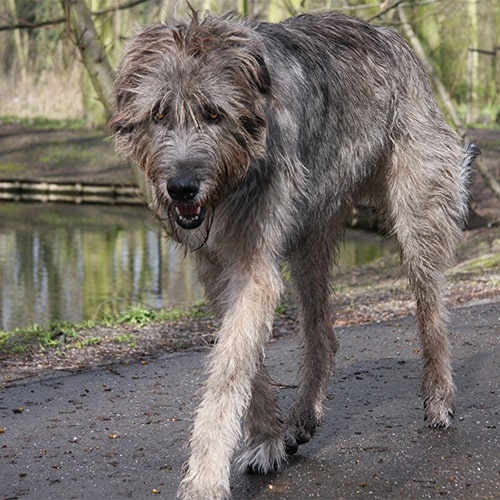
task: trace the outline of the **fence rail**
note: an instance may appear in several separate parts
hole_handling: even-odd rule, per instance
[[[87,183],[54,183],[45,181],[25,180],[0,180],[0,201],[37,202],[52,202],[81,204],[86,203],[98,204],[135,205],[147,205],[138,186],[134,185],[93,184]],[[378,230],[378,220],[374,211],[369,207],[360,206],[352,210],[351,227],[370,230]]]
[[[81,204],[81,203],[114,204],[144,204],[140,190],[137,186],[133,185],[94,184],[88,183],[64,183],[30,180],[15,180],[0,180],[0,200],[13,201],[63,202]]]

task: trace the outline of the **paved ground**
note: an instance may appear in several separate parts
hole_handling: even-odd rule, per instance
[[[454,310],[452,316],[456,380],[459,392],[454,428],[444,431],[429,430],[424,426],[421,404],[418,398],[418,346],[414,339],[414,318],[340,329],[339,334],[342,347],[338,357],[338,369],[331,382],[324,424],[313,441],[302,448],[282,474],[252,477],[234,472],[232,486],[234,499],[375,498],[498,498],[499,449],[498,444],[498,331],[500,306],[500,302],[472,305]],[[191,413],[196,401],[194,393],[201,380],[204,352],[191,351],[164,356],[151,360],[80,373],[61,373],[0,391],[0,498],[57,499],[174,498],[181,465],[186,456],[184,448]],[[279,398],[285,408],[292,400],[297,350],[295,339],[284,337],[270,345],[267,359],[278,388]]]

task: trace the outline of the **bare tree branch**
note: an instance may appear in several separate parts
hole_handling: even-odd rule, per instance
[[[53,19],[34,23],[18,19],[16,24],[6,25],[0,25],[0,31],[14,30],[19,29],[35,29],[47,26],[62,24],[66,22],[65,16]],[[91,12],[91,15],[95,16],[102,15],[112,12],[128,9],[150,0],[130,0],[130,1],[122,4],[118,4],[111,7]]]
[[[42,21],[35,23],[27,22],[29,21],[18,20],[18,23],[14,24],[6,25],[0,25],[0,31],[4,31],[20,29],[33,29],[53,25],[61,24],[65,22],[65,17],[60,18],[56,18],[51,20]]]
[[[377,14],[368,19],[367,21],[370,22],[380,17],[381,17],[393,9],[399,6],[403,1],[404,0],[396,0],[396,1],[386,7]]]

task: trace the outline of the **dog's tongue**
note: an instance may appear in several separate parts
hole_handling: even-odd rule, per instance
[[[180,203],[174,204],[174,212],[176,223],[181,227],[185,229],[192,229],[196,228],[200,226],[204,220],[206,215],[207,209],[198,204]]]
[[[192,217],[198,215],[200,212],[200,207],[199,205],[178,203],[176,206],[177,213],[182,216],[187,217]]]

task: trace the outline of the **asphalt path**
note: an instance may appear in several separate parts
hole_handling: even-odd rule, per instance
[[[421,402],[418,397],[420,365],[414,318],[338,329],[341,346],[337,359],[337,370],[330,383],[324,423],[313,440],[302,447],[280,474],[261,476],[232,473],[233,499],[378,498],[499,498],[498,395],[498,333],[500,301],[462,307],[452,311],[454,367],[458,389],[457,412],[453,427],[447,430],[432,430],[425,427]],[[188,435],[191,415],[199,396],[196,392],[203,378],[204,351],[187,351],[135,362],[75,373],[60,372],[0,390],[0,499],[113,499],[174,498],[186,452],[184,445]],[[276,390],[283,409],[290,405],[294,392],[298,348],[295,338],[283,337],[270,343],[266,360],[276,384]]]

